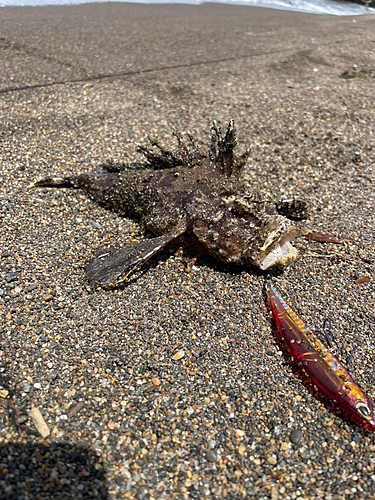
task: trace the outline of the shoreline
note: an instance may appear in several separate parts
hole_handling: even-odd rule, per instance
[[[313,2],[312,3],[307,0],[303,0],[299,5],[291,6],[287,1],[284,5],[268,3],[260,4],[252,4],[245,1],[233,3],[229,1],[216,2],[208,0],[206,1],[191,1],[169,2],[168,0],[157,2],[151,2],[141,0],[134,5],[192,5],[196,6],[209,4],[228,5],[233,7],[237,6],[256,7],[269,9],[312,14],[319,15],[354,16],[373,14],[375,13],[375,0],[371,0],[372,5],[368,5],[367,0],[336,0],[323,0],[320,6]],[[0,7],[4,8],[21,7],[39,7],[68,6],[105,3],[135,3],[130,1],[118,2],[118,0],[107,0],[107,2],[100,0],[96,1],[84,0],[77,0],[76,2],[68,0],[61,0],[55,3],[50,4],[40,3],[32,3],[21,5],[1,4]],[[372,8],[372,12],[367,11],[368,8]],[[41,0],[33,0],[32,1],[38,2]]]

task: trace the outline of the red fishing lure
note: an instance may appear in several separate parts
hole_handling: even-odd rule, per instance
[[[375,431],[375,418],[372,404],[369,398],[356,383],[345,368],[316,335],[282,298],[275,288],[271,287],[267,291],[267,296],[274,320],[278,335],[281,339],[287,351],[295,361],[301,377],[311,385],[314,392],[330,402],[348,418],[371,431]]]

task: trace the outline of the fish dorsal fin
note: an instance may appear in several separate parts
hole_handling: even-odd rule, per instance
[[[224,137],[222,136],[221,129],[217,124],[215,120],[213,123],[211,141],[210,158],[221,170],[225,177],[238,176],[246,162],[250,152],[250,149],[246,150],[244,154],[239,157],[235,155],[234,151],[237,145],[236,132],[233,119],[228,124],[227,130]]]
[[[193,167],[201,164],[202,160],[208,155],[203,151],[198,150],[193,136],[188,132],[188,136],[190,143],[188,147],[178,129],[174,127],[173,130],[173,135],[177,140],[178,144],[178,148],[174,151],[161,145],[157,138],[147,136],[147,138],[150,143],[151,147],[144,146],[137,143],[138,151],[142,153],[155,170],[169,169],[179,167]]]

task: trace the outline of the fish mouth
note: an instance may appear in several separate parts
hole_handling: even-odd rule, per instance
[[[289,228],[285,233],[285,225],[283,224],[278,227],[270,234],[262,248],[258,258],[258,265],[260,269],[267,270],[276,266],[286,266],[294,262],[298,255],[297,249],[293,247],[291,243],[295,238],[297,231],[295,228]]]

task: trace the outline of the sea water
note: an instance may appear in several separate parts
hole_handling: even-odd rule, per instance
[[[323,0],[213,0],[217,3],[222,3],[234,5],[247,5],[277,9],[319,14],[345,15],[375,14],[375,9],[352,3],[347,1]],[[54,5],[62,5],[101,2],[106,0],[0,0],[0,7],[9,6],[31,6]],[[207,3],[207,0],[130,0],[134,3],[175,3],[196,4]],[[123,1],[121,0],[108,0],[111,1]]]

